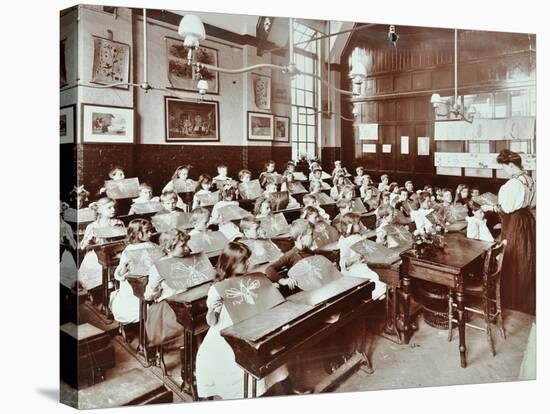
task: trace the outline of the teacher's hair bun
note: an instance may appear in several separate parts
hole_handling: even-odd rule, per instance
[[[522,168],[522,160],[520,154],[517,153],[508,149],[502,149],[497,157],[497,162],[500,164],[509,164],[511,163],[515,165],[520,168]]]

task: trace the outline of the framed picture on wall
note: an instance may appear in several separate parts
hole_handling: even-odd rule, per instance
[[[271,110],[271,79],[270,77],[258,74],[251,74],[252,84],[252,90],[254,94],[254,101],[257,109],[264,110]]]
[[[75,117],[76,107],[75,105],[69,105],[60,108],[60,144],[75,143],[76,118]]]
[[[287,104],[291,104],[290,93],[290,83],[283,83],[273,82],[273,90],[272,94],[274,103]]]
[[[183,45],[183,40],[165,37],[167,61],[169,88],[196,92],[199,79],[198,75],[191,66],[187,65],[187,60],[189,48]],[[201,46],[195,50],[195,58],[197,62],[214,66],[218,66],[218,50],[205,46]],[[201,78],[208,81],[209,86],[207,94],[219,94],[219,79],[218,72],[210,71],[205,68],[201,71]]]
[[[82,104],[81,110],[82,114],[82,143],[134,143],[134,109],[127,107],[110,106],[104,105]]]
[[[248,111],[248,140],[255,141],[273,141],[274,133],[274,118],[272,114],[252,112]]]
[[[220,141],[219,124],[219,106],[217,101],[202,101],[181,99],[165,96],[165,138],[166,142],[184,142],[188,141],[201,142]]]
[[[94,52],[92,70],[91,82],[106,85],[111,85],[119,83],[128,83],[130,71],[130,46],[126,44],[106,39],[96,36],[92,36],[94,44]],[[128,89],[128,85],[124,86],[117,86],[124,89]]]
[[[282,116],[274,116],[274,141],[281,142],[289,142],[289,126],[290,118]]]

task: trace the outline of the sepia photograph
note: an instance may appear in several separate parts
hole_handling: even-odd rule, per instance
[[[290,7],[273,16],[116,6],[77,5],[60,14],[61,53],[78,55],[79,73],[92,73],[91,84],[77,84],[72,92],[61,90],[60,134],[61,146],[59,218],[60,222],[60,399],[64,404],[81,409],[193,402],[209,409],[212,401],[291,396],[292,400],[315,394],[367,393],[384,389],[389,411],[399,389],[533,381],[538,379],[537,319],[536,236],[537,210],[537,64],[537,34],[510,29],[493,30],[372,20],[350,21],[294,17]],[[61,58],[61,81],[74,70]],[[69,52],[78,37],[94,39]]]
[[[272,141],[274,138],[274,124],[273,126],[274,119],[273,115],[269,114],[262,113],[256,112],[248,112],[248,140],[257,140]]]
[[[165,97],[166,131],[166,141],[219,141],[218,103],[214,101],[196,101]]]

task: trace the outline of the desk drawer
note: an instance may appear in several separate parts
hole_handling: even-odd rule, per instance
[[[415,263],[409,262],[405,274],[417,279],[425,280],[431,282],[441,285],[447,286],[453,288],[455,287],[455,275],[451,273],[446,272],[442,269],[435,269],[432,267],[424,266],[420,263]]]

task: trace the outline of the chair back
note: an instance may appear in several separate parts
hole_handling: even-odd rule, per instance
[[[500,276],[502,268],[503,260],[507,243],[506,239],[495,244],[489,249],[487,251],[484,262],[483,271],[483,276],[484,282],[494,279]]]

